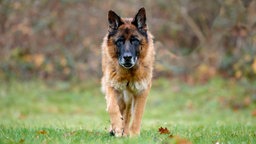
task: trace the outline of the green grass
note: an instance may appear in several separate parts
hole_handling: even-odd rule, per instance
[[[27,82],[13,81],[6,83],[0,83],[0,143],[58,143],[62,144],[69,143],[140,143],[150,144],[148,143],[174,143],[179,141],[174,138],[168,138],[168,135],[161,134],[157,131],[159,127],[165,127],[169,129],[171,135],[177,136],[193,143],[200,143],[204,144],[209,143],[235,143],[239,144],[256,143],[256,117],[252,115],[252,111],[256,108],[255,101],[251,97],[252,93],[248,92],[245,86],[230,80],[224,80],[220,78],[215,78],[207,83],[199,85],[188,85],[176,80],[168,81],[163,79],[155,80],[148,101],[143,119],[141,136],[136,138],[117,138],[109,136],[108,132],[109,122],[109,117],[105,110],[106,106],[104,97],[100,91],[100,84],[97,82],[74,83],[58,82],[47,83],[35,80]],[[249,97],[249,103],[243,101]],[[250,85],[254,87],[255,83]]]

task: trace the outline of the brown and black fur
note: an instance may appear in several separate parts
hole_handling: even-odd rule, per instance
[[[107,105],[107,110],[110,116],[111,126],[110,133],[118,137],[121,136],[134,136],[140,134],[141,122],[144,109],[149,91],[150,91],[154,59],[154,54],[153,37],[147,29],[146,22],[146,16],[145,9],[141,8],[134,18],[120,18],[114,11],[109,11],[108,15],[109,27],[109,31],[103,40],[102,49],[102,69],[103,73],[102,82],[102,90],[105,94]]]

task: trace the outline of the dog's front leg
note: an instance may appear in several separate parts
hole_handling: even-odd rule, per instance
[[[106,93],[107,106],[107,110],[109,114],[111,123],[111,129],[110,133],[118,137],[122,136],[123,132],[122,120],[122,116],[118,105],[117,97],[120,96],[118,92],[114,89],[112,87],[108,87]]]
[[[124,131],[123,135],[126,136],[130,135],[129,134],[130,123],[131,115],[131,103],[130,102],[126,104],[126,108],[123,113],[123,123]]]
[[[145,104],[146,104],[147,96],[149,92],[149,87],[148,89],[142,92],[138,95],[135,95],[134,99],[133,112],[132,111],[133,119],[132,124],[130,130],[130,136],[136,136],[140,134],[141,122],[144,110]]]

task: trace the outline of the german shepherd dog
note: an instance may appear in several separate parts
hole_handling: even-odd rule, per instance
[[[147,29],[146,20],[146,13],[144,8],[141,8],[135,16],[134,18],[120,18],[115,12],[111,10],[108,13],[109,30],[103,41],[102,48],[102,69],[103,73],[102,82],[102,90],[105,95],[107,106],[107,110],[110,117],[111,125],[110,134],[117,137],[124,136],[135,136],[140,134],[141,122],[144,109],[149,91],[150,91],[154,59],[154,54],[153,37]]]

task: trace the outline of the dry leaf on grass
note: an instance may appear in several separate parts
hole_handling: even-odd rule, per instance
[[[190,141],[184,138],[182,138],[179,136],[175,136],[172,134],[170,132],[165,126],[165,128],[161,127],[158,129],[158,131],[160,134],[164,134],[168,135],[167,139],[168,139],[172,142],[176,143],[177,144],[192,144]]]
[[[44,135],[47,134],[47,131],[43,130],[40,130],[36,133]]]
[[[158,130],[160,134],[170,134],[170,131],[166,128],[160,127]]]
[[[20,139],[19,143],[24,143],[25,141],[25,139]]]
[[[251,114],[252,114],[253,117],[256,117],[256,109],[254,109]]]
[[[173,136],[173,138],[176,144],[193,144],[191,142],[184,138],[182,138],[178,136]]]

